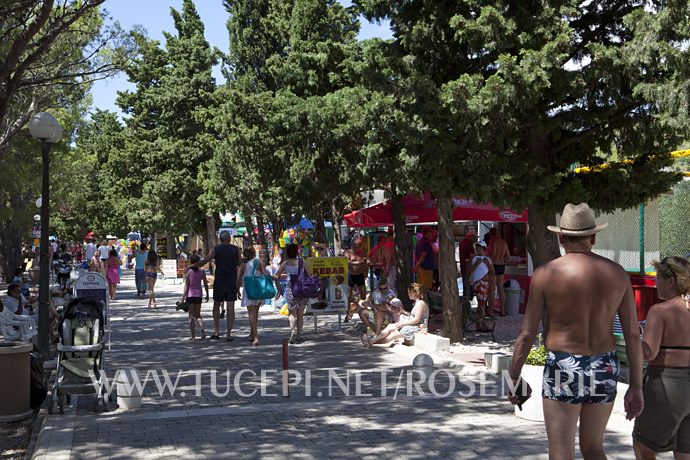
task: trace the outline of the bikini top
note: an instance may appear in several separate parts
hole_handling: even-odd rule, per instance
[[[662,345],[661,344],[660,349],[671,349],[686,350],[690,350],[690,346],[668,346]]]

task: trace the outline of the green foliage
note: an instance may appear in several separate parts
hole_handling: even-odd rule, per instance
[[[545,347],[541,333],[538,336],[538,345],[531,349],[525,361],[525,364],[539,366],[543,366],[546,364],[546,360],[548,356],[548,352]]]
[[[200,206],[199,171],[212,156],[211,140],[206,130],[203,114],[214,102],[215,82],[210,72],[216,61],[216,51],[211,49],[204,37],[204,27],[191,0],[184,0],[181,12],[171,10],[177,34],[165,33],[165,49],[160,48],[158,43],[140,34],[133,34],[141,52],[127,70],[128,78],[136,84],[136,91],[119,93],[118,104],[128,116],[121,148],[113,151],[114,157],[108,159],[109,171],[116,183],[110,189],[115,206],[127,212],[127,219],[131,224],[149,231],[176,232],[204,228],[206,211]]]
[[[133,46],[117,24],[109,24],[104,12],[99,9],[104,0],[91,0],[87,2],[68,0],[58,3],[35,0],[13,0],[0,3],[0,33],[2,37],[0,44],[0,137],[0,154],[9,147],[10,141],[25,125],[33,113],[53,107],[65,107],[84,98],[92,81],[114,74],[128,58]]]

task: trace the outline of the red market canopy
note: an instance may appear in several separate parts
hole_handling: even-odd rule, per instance
[[[499,209],[490,204],[478,204],[464,198],[456,197],[453,201],[453,221],[476,221],[517,222],[528,222],[528,216],[527,209],[520,212],[516,212],[510,209]],[[377,227],[389,226],[393,224],[392,210],[390,200],[346,214],[344,218],[347,225],[352,228]],[[435,222],[439,221],[436,202],[428,193],[421,196],[407,195],[402,198],[404,216],[408,225]]]

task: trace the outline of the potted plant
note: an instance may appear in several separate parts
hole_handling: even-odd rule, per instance
[[[515,415],[521,418],[534,421],[544,421],[543,409],[541,393],[543,378],[543,373],[548,353],[543,343],[542,335],[538,334],[538,346],[531,349],[527,357],[521,372],[521,377],[530,387],[532,391],[531,397],[522,405],[522,411],[515,405]]]

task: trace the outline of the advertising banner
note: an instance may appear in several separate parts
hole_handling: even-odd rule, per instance
[[[330,313],[346,313],[348,308],[348,269],[347,258],[343,257],[324,257],[320,258],[312,258],[306,259],[313,275],[321,277],[322,283],[322,288],[321,297],[317,299],[311,299],[307,307],[307,312],[311,312],[315,314]]]

